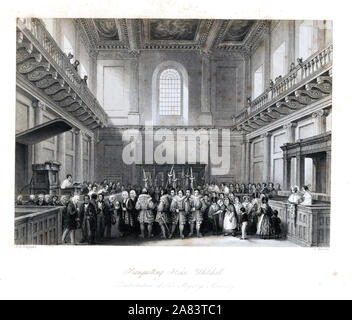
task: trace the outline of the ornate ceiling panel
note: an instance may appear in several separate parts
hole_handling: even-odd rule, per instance
[[[141,49],[191,49],[198,50],[206,40],[213,24],[213,20],[182,20],[160,19],[146,19],[142,20],[139,20],[140,25],[138,37],[140,40]]]
[[[126,20],[124,19],[76,19],[76,22],[78,25],[84,32],[87,36],[93,50],[120,49],[129,49],[129,42],[127,33]]]
[[[179,20],[163,19],[158,20],[150,20],[149,25],[150,26],[149,31],[149,36],[150,40],[160,40],[183,41],[192,41],[196,38],[196,33],[200,23],[200,20]]]
[[[92,49],[96,51],[103,50],[120,50],[137,54],[142,50],[176,49],[187,50],[200,50],[203,52],[225,51],[242,55],[249,55],[256,47],[263,34],[270,24],[270,21],[250,20],[211,20],[189,19],[77,19],[77,22],[88,38]]]
[[[253,20],[235,20],[231,21],[223,39],[224,42],[228,41],[235,42],[239,42],[244,40],[250,29],[253,25],[255,21]]]
[[[94,19],[94,23],[100,40],[104,41],[105,40],[115,40],[119,41],[120,39],[119,40],[118,28],[115,20],[113,19]]]

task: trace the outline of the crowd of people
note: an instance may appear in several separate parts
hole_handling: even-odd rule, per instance
[[[118,237],[133,235],[141,239],[152,238],[156,235],[164,239],[171,239],[178,235],[182,239],[195,236],[200,237],[206,234],[233,236],[245,240],[253,234],[265,239],[280,237],[281,231],[280,225],[281,221],[276,210],[272,210],[268,203],[269,199],[277,195],[277,191],[273,183],[242,184],[234,183],[217,185],[212,183],[194,188],[160,187],[125,186],[117,182],[105,180],[101,183],[84,182],[81,187],[81,196],[55,196],[45,195],[31,196],[26,204],[42,206],[48,205],[57,206],[64,206],[63,215],[63,233],[62,242],[66,242],[68,235],[72,244],[76,243],[76,230],[81,229],[82,237],[79,242],[91,244],[100,243],[111,238],[112,226],[116,228]],[[21,195],[17,199],[17,205],[25,204]]]

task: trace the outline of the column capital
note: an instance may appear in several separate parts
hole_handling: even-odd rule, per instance
[[[212,51],[208,49],[201,49],[199,52],[202,57],[208,59],[210,59],[212,54]]]
[[[131,58],[137,59],[140,55],[141,51],[140,53],[140,50],[134,49],[133,50],[129,50],[128,53],[129,54]]]
[[[315,112],[312,113],[312,116],[314,119],[317,118],[327,117],[329,114],[329,110],[325,109],[320,109],[322,110],[319,110]]]
[[[32,106],[36,108],[38,108],[44,111],[45,111],[47,107],[46,104],[41,101],[34,101],[33,103],[32,101]]]
[[[98,56],[98,51],[93,49],[89,50],[88,54],[92,59],[96,60]]]
[[[259,137],[263,138],[267,138],[271,137],[272,133],[271,132],[267,132],[263,134]]]
[[[295,128],[297,127],[297,123],[293,122],[289,122],[291,123],[284,124],[283,127],[285,129]]]

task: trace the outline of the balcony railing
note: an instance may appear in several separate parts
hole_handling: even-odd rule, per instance
[[[61,49],[45,27],[43,23],[40,19],[32,18],[28,18],[24,19],[18,19],[17,24],[18,31],[24,35],[29,44],[35,48],[49,64],[49,66],[59,74],[70,89],[68,91],[74,92],[79,99],[92,116],[92,119],[98,121],[101,125],[106,126],[108,122],[108,117],[94,95],[87,86],[74,67],[67,56]],[[17,38],[17,42],[23,41],[18,39]]]
[[[298,65],[293,68],[286,76],[277,79],[275,83],[272,82],[270,87],[266,89],[263,93],[254,100],[248,103],[247,107],[234,116],[234,124],[237,126],[249,119],[254,115],[258,114],[265,110],[296,90],[315,79],[329,70],[332,66],[332,56],[333,48],[332,44],[326,48],[310,57],[304,61],[298,61]]]

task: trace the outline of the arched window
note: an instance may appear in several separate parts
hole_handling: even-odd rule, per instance
[[[188,125],[189,101],[188,73],[184,66],[178,62],[174,61],[163,61],[154,70],[152,78],[152,121],[154,125]]]
[[[170,116],[168,115],[180,116],[182,112],[182,81],[181,77],[179,73],[176,69],[168,68],[160,72],[159,85],[159,114],[162,116]]]

